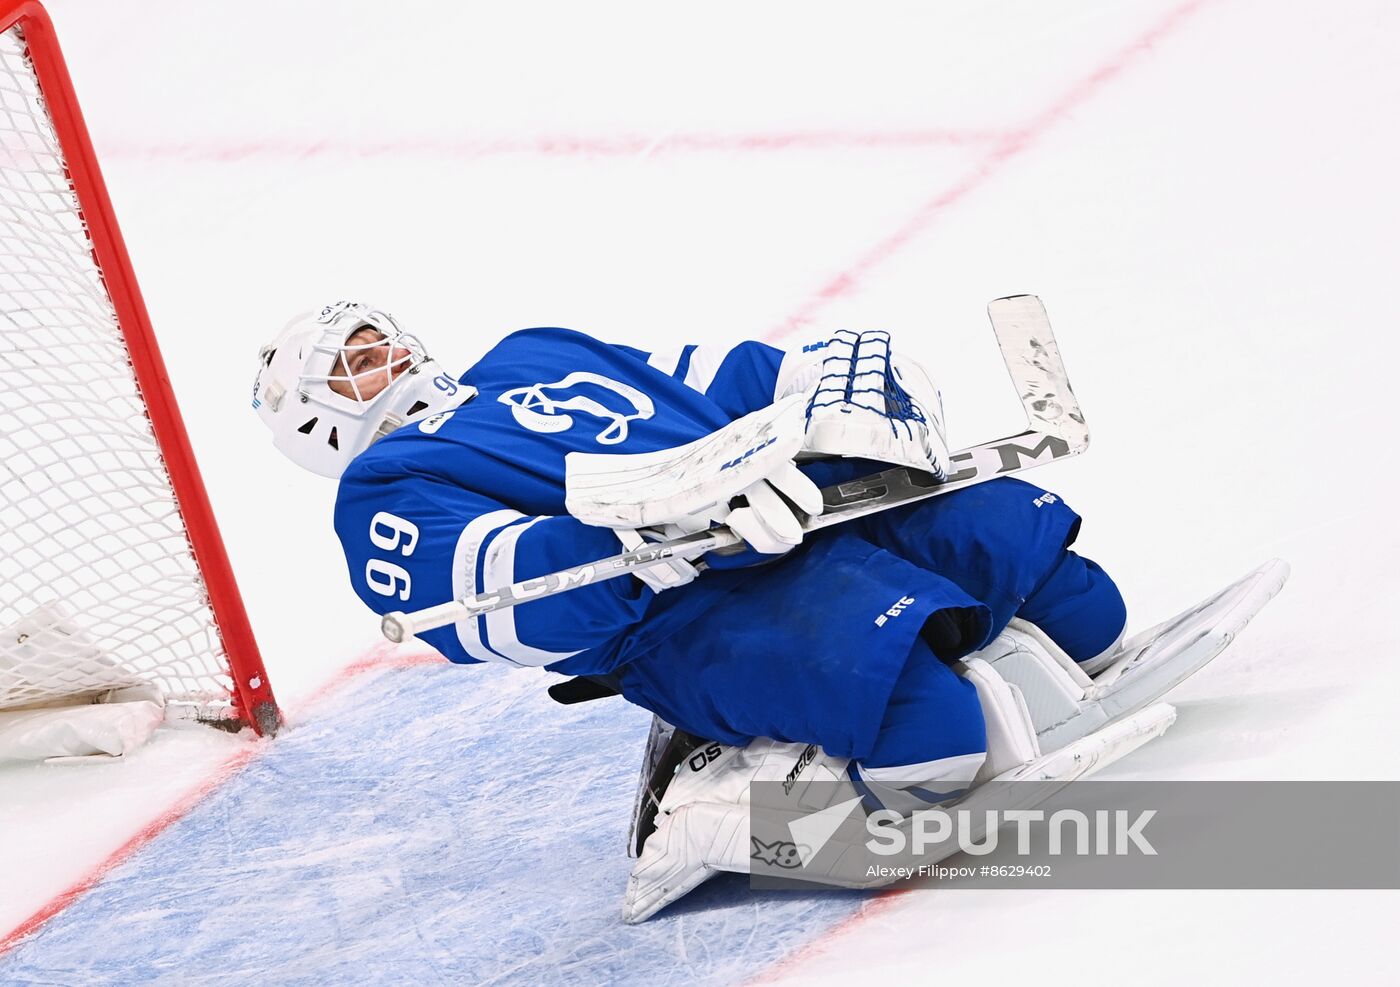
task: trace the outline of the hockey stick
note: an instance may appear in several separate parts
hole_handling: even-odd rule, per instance
[[[1088,448],[1088,429],[1071,388],[1043,305],[1033,294],[996,299],[987,306],[994,332],[1027,418],[1027,429],[1015,435],[975,445],[950,456],[956,471],[940,483],[927,474],[900,467],[822,489],[824,512],[816,517],[801,515],[802,531],[809,532],[1076,455]],[[742,544],[742,538],[723,526],[512,584],[501,589],[407,613],[395,611],[384,616],[381,627],[384,636],[394,642],[465,619],[628,574],[676,556],[695,558],[710,552]]]

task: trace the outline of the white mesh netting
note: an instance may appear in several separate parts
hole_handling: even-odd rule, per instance
[[[230,695],[231,681],[207,597],[129,361],[128,352],[67,177],[63,156],[17,27],[0,34],[0,409],[0,709],[49,702],[61,696],[101,691],[136,680],[154,683],[175,703],[192,704],[201,716],[216,716]]]

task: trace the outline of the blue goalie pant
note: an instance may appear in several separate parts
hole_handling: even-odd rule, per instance
[[[1017,615],[1035,623],[1076,661],[1088,660],[1114,644],[1127,616],[1117,586],[1100,567],[1070,551],[1081,521],[1059,498],[1022,481],[1006,477],[862,519],[810,536],[803,545],[739,585],[708,615],[617,670],[623,696],[693,734],[741,746],[759,735],[787,742],[816,743],[830,755],[858,760],[868,767],[918,764],[985,751],[983,715],[974,689],[947,664],[985,646]]]

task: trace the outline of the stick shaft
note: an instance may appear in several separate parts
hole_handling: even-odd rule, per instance
[[[1028,428],[1019,434],[969,447],[950,456],[955,471],[941,484],[927,475],[900,467],[822,489],[824,512],[816,517],[800,515],[804,534],[1076,455],[1088,447],[1088,430],[1069,384],[1044,308],[1035,296],[1024,295],[994,300],[989,306],[989,314],[1007,367],[1027,416]],[[394,642],[462,620],[622,576],[676,557],[695,558],[715,550],[743,544],[739,536],[723,526],[512,584],[497,590],[407,613],[395,612],[385,615],[380,626],[385,637]]]

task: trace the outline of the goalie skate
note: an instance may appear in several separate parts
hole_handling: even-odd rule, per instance
[[[704,739],[674,727],[654,714],[644,756],[628,836],[628,857],[638,857],[646,840],[656,828],[656,816],[665,793],[682,762],[698,748],[706,744]]]

